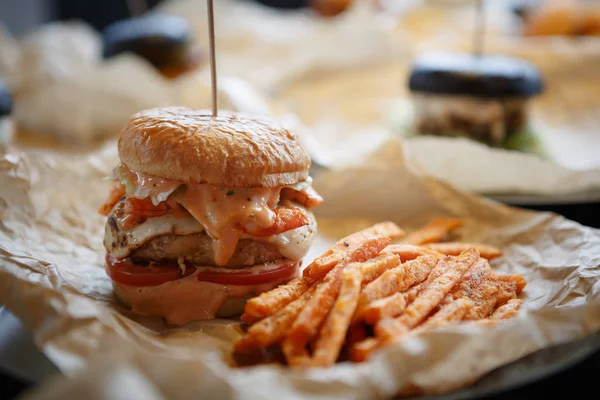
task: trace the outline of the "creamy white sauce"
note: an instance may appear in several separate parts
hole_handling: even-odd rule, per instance
[[[124,185],[128,196],[142,199],[150,196],[152,202],[155,206],[164,201],[181,185],[181,182],[174,181],[142,174],[131,170],[123,164],[119,164],[113,171],[113,175]]]

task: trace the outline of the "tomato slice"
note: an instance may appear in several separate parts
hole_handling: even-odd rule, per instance
[[[268,283],[282,280],[286,278],[293,278],[298,270],[299,262],[290,261],[282,264],[278,267],[267,271],[255,272],[249,268],[245,268],[239,271],[225,273],[206,271],[200,271],[197,275],[197,280],[226,285],[255,285]]]
[[[155,286],[191,275],[196,271],[196,267],[192,266],[187,266],[185,273],[180,276],[179,269],[176,265],[170,266],[142,266],[136,265],[128,261],[116,259],[109,254],[106,254],[106,268],[108,276],[117,283],[133,286]]]
[[[185,274],[179,276],[179,270],[176,264],[157,266],[140,266],[126,260],[116,259],[107,253],[106,258],[106,270],[109,277],[116,282],[125,285],[142,287],[147,286],[155,286],[189,276],[196,272],[197,266],[187,264]],[[281,264],[276,268],[266,271],[256,272],[256,268],[246,268],[233,272],[216,272],[204,270],[197,273],[197,280],[225,285],[238,285],[245,286],[263,284],[283,280],[287,278],[292,279],[295,275],[301,262],[290,261]]]

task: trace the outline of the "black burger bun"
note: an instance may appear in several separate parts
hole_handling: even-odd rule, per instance
[[[485,99],[525,97],[532,97],[544,91],[544,84],[539,71],[534,65],[524,60],[498,55],[480,55],[456,53],[428,53],[415,60],[410,75],[408,84],[411,91],[421,93],[470,96]]]
[[[105,28],[102,35],[103,43],[103,57],[107,59],[123,53],[133,53],[145,59],[159,70],[183,72],[190,69],[190,64],[197,65],[199,61],[198,49],[191,45],[191,32],[188,22],[182,18],[170,15],[145,15],[116,21]],[[164,75],[173,75],[171,72]]]

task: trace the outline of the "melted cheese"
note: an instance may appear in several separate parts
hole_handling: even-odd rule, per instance
[[[214,259],[217,265],[225,265],[234,253],[237,244],[243,232],[242,227],[250,220],[262,227],[269,227],[274,223],[275,214],[272,210],[278,202],[280,188],[227,189],[205,185],[189,185],[184,195],[182,204],[205,228],[214,241],[213,246]]]
[[[128,257],[132,252],[153,238],[167,234],[187,235],[205,231],[204,228],[195,218],[179,218],[170,213],[161,216],[150,218],[131,229],[120,232],[127,237],[127,246],[120,246],[113,248],[110,243],[122,241],[114,237],[113,229],[105,229],[105,234],[104,243],[106,248],[109,249],[112,256],[119,259]]]
[[[160,316],[165,318],[169,324],[183,325],[194,320],[214,319],[219,310],[229,298],[240,298],[250,294],[256,295],[272,289],[285,281],[290,277],[265,284],[247,286],[229,285],[224,285],[201,281],[197,280],[198,271],[187,277],[155,286],[138,287],[118,284],[114,287],[120,297],[126,299],[131,306],[133,311],[141,315]]]
[[[243,226],[265,228],[274,225],[276,215],[273,210],[279,201],[282,187],[268,188],[226,188],[203,184],[190,184],[149,176],[132,171],[122,163],[114,171],[115,176],[125,185],[127,194],[132,197],[142,198],[150,197],[155,205],[165,200],[170,196],[183,206],[214,240],[213,247],[214,260],[217,265],[225,265],[234,253],[238,242],[244,235]],[[311,228],[299,229],[268,237],[252,237],[256,240],[269,242],[275,244],[286,258],[297,260],[299,254],[306,254],[310,241],[306,240]],[[151,224],[158,218],[149,218],[146,222],[132,230],[130,237],[135,237],[135,243],[143,244],[149,238],[161,234],[175,232],[166,229],[168,225],[167,220],[158,220],[156,227]],[[173,219],[170,225],[188,233],[201,232],[195,227],[186,225],[182,227],[185,222]],[[288,186],[299,191],[303,191],[310,187],[312,180],[310,179]],[[185,191],[174,191],[181,186],[186,186]],[[116,253],[114,257],[122,257]]]

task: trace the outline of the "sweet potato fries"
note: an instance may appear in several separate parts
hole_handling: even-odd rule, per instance
[[[404,230],[390,222],[384,222],[355,233],[339,241],[304,269],[303,276],[248,301],[242,318],[249,326],[245,335],[234,344],[234,351],[239,354],[260,351],[277,344],[289,366],[329,367],[340,360],[365,361],[378,349],[409,335],[449,325],[474,321],[487,326],[517,315],[522,301],[517,298],[527,283],[521,275],[509,275],[501,276],[491,269],[489,260],[503,255],[499,249],[485,244],[441,241],[449,237],[449,233],[462,225],[462,221],[454,219],[433,220],[420,229],[405,235]],[[397,238],[399,243],[391,244]]]

